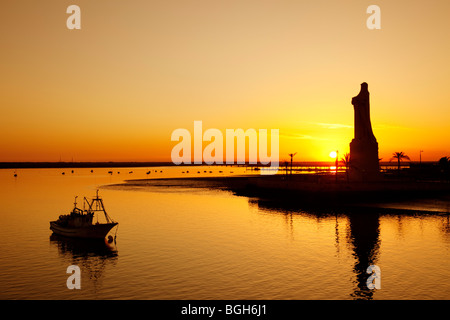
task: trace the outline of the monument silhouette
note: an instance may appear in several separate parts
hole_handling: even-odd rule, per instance
[[[352,181],[374,181],[380,179],[378,149],[378,144],[373,132],[370,117],[370,95],[368,89],[368,84],[364,82],[361,85],[361,89],[358,95],[352,98],[352,104],[354,107],[354,138],[350,144],[350,158],[349,179]]]

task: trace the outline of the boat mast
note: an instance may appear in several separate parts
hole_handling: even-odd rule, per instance
[[[89,204],[89,202],[85,197],[85,200],[88,204],[89,208],[89,212],[96,211],[101,211],[104,213],[107,223],[112,223],[113,221],[108,215],[105,209],[103,201],[101,197],[99,197],[98,192],[100,190],[97,190],[96,193],[96,197],[92,199],[92,200]],[[94,201],[95,203],[95,208],[94,205]]]

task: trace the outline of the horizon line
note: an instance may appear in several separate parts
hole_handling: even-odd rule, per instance
[[[236,166],[259,167],[267,166],[259,163],[255,164],[243,163],[245,164],[225,164],[227,163],[219,164],[208,164],[204,163],[200,164],[181,164],[177,165],[170,161],[77,161],[79,162],[71,161],[0,161],[0,169],[17,169],[21,168],[25,169],[32,168],[69,168],[108,167],[137,167],[160,166],[191,167],[198,166]],[[325,161],[294,161],[292,166],[311,165],[333,165],[335,160]],[[421,162],[415,161],[402,162],[401,167],[412,163],[417,164],[421,163],[426,164],[438,163],[438,161],[426,161],[422,160]],[[397,163],[392,161],[379,161],[380,165],[397,165]],[[279,167],[285,167],[284,161],[279,161]]]

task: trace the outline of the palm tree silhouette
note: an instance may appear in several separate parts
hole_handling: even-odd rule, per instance
[[[345,153],[343,158],[342,156],[341,161],[344,166],[345,166],[346,170],[347,182],[349,181],[349,176],[350,160],[350,155],[349,153]]]
[[[391,161],[395,159],[397,159],[398,165],[398,172],[400,175],[400,171],[401,161],[405,160],[403,159],[410,160],[409,156],[408,156],[402,152],[395,152],[394,151],[393,156],[390,160]]]
[[[292,171],[293,157],[298,153],[297,152],[293,153],[289,154],[289,155],[291,158],[291,164],[290,173],[292,176]]]
[[[443,169],[446,169],[448,166],[450,162],[450,157],[446,156],[445,156],[441,158],[440,158],[439,162],[439,166]]]
[[[438,163],[439,163],[440,171],[443,178],[444,176],[444,179],[450,180],[450,157],[446,156],[445,156],[441,158],[440,159]]]

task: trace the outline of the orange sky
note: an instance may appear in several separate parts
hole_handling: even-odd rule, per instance
[[[450,155],[450,89],[450,41],[447,35],[450,30],[450,2],[446,0],[424,1],[347,0],[339,1],[263,0],[131,1],[105,0],[38,1],[31,0],[3,2],[0,8],[0,31],[2,43],[0,73],[0,161],[112,161],[169,161],[172,147],[171,132],[179,127],[193,131],[194,120],[203,120],[203,129],[280,129],[280,161],[287,159],[287,153],[298,152],[295,161],[329,160],[330,151],[348,152],[353,133],[353,108],[351,98],[359,93],[361,81],[369,84],[373,130],[379,144],[380,157],[388,161],[394,151],[402,151],[417,161],[422,150],[422,160],[434,160]],[[81,7],[81,30],[68,30],[66,8],[73,3]],[[367,7],[376,3],[381,9],[381,30],[366,29]]]

